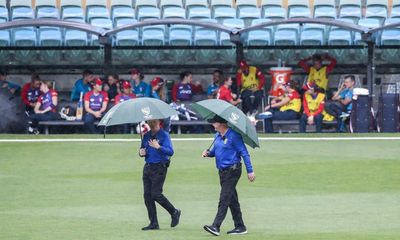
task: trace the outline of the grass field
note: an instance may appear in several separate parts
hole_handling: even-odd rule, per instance
[[[166,195],[182,212],[181,224],[175,229],[169,228],[170,218],[164,210],[158,207],[158,213],[161,230],[152,232],[143,232],[139,229],[149,223],[142,196],[143,192],[141,178],[143,160],[137,156],[138,142],[98,142],[0,143],[0,239],[74,240],[79,239],[186,239],[208,239],[213,237],[201,229],[203,225],[212,223],[217,209],[219,186],[213,159],[202,159],[200,154],[211,142],[203,141],[174,141],[175,152],[164,189]],[[221,230],[223,234],[219,239],[328,240],[341,240],[400,239],[400,140],[303,141],[261,141],[261,149],[250,150],[257,179],[255,183],[249,183],[244,173],[238,187],[239,196],[245,221],[250,234],[243,236],[228,236],[224,233],[232,228],[231,216],[229,212]],[[22,137],[9,135],[0,135],[0,139]],[[77,138],[81,136],[54,136]]]

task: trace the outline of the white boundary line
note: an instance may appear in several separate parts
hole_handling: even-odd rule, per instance
[[[348,141],[381,140],[400,140],[400,137],[311,137],[307,138],[303,137],[260,137],[259,140],[262,141]],[[48,138],[50,139],[0,139],[0,143],[12,143],[49,142],[140,142],[140,139],[89,139],[91,138],[83,139],[54,139]],[[191,141],[212,141],[214,138],[172,138],[172,141],[180,142]]]

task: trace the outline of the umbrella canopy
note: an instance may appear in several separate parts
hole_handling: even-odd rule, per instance
[[[105,114],[101,120],[98,125],[101,126],[108,126],[124,124],[133,123],[138,123],[142,121],[157,119],[164,119],[177,114],[177,112],[164,102],[154,98],[150,98],[144,97],[142,98],[137,98],[126,101],[118,104],[113,107]]]
[[[216,99],[210,99],[197,102],[192,105],[193,109],[197,111],[202,117],[206,119],[210,119],[217,115],[226,120],[231,128],[240,134],[243,138],[244,142],[253,148],[259,147],[259,143],[256,130],[254,125],[250,121],[246,115],[239,109],[231,104],[225,101]]]

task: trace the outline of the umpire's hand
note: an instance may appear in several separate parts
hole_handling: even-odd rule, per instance
[[[139,155],[140,157],[144,157],[146,154],[146,150],[143,148],[142,147],[139,151]]]
[[[253,172],[249,173],[248,174],[248,178],[250,182],[254,182],[256,178],[255,173]]]
[[[209,151],[208,150],[204,150],[202,154],[202,157],[208,157],[209,155]]]

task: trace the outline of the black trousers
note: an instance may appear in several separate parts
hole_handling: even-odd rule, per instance
[[[241,93],[242,103],[242,109],[245,114],[249,112],[250,113],[257,110],[262,101],[263,95],[263,91],[260,90],[253,92],[249,90],[245,90]],[[253,102],[252,100],[252,96],[254,96]]]
[[[150,224],[154,225],[158,225],[157,213],[156,208],[155,201],[159,204],[165,209],[172,215],[175,211],[175,208],[163,194],[162,195],[163,190],[163,186],[166,178],[167,172],[168,164],[164,164],[158,163],[160,164],[145,164],[143,172],[144,199],[145,204],[148,212],[148,216],[150,221]]]
[[[219,228],[226,216],[229,207],[231,212],[235,227],[245,227],[243,220],[237,193],[236,186],[240,178],[242,170],[241,169],[241,164],[238,168],[219,171],[220,182],[221,188],[220,197],[218,207],[218,211],[214,220],[213,225]]]

